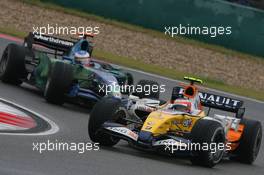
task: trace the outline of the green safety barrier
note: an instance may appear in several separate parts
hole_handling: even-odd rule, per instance
[[[183,26],[206,27],[217,27],[221,26],[226,27],[231,26],[232,35],[220,35],[214,38],[207,35],[185,35],[188,37],[210,43],[223,46],[235,50],[259,56],[264,56],[264,11],[227,2],[223,0],[46,0],[42,2],[50,2],[67,7],[72,8],[93,14],[129,23],[138,25],[160,31],[165,33],[165,27],[182,25]]]

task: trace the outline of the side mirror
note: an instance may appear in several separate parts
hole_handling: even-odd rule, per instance
[[[246,108],[239,108],[236,114],[236,118],[242,119],[244,117],[245,109]]]

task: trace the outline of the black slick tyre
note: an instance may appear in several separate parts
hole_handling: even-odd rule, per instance
[[[15,44],[11,43],[13,44],[9,44],[4,51],[0,61],[0,79],[5,83],[13,84],[16,85],[20,85],[22,82],[21,78],[25,78],[26,74],[25,65],[25,48],[19,45]]]
[[[255,160],[256,159],[260,149],[262,138],[262,127],[260,122],[258,121],[247,119],[242,119],[240,123],[244,125],[244,129],[240,140],[238,148],[234,151],[234,156],[230,158],[233,160],[236,160],[242,163],[248,164],[252,164]]]
[[[90,137],[90,138],[93,142],[97,142],[104,146],[112,146],[118,143],[120,139],[117,138],[106,133],[101,130],[102,128],[102,124],[107,121],[110,121],[120,123],[119,121],[125,114],[120,111],[121,100],[113,97],[104,97],[98,102],[96,104],[90,114],[90,116],[88,126],[88,133]]]
[[[44,96],[47,102],[59,105],[61,105],[65,102],[64,96],[65,98],[64,94],[68,91],[73,80],[73,69],[72,65],[61,62],[56,62],[51,69],[48,77],[44,92]]]

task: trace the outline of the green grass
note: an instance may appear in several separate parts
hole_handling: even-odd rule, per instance
[[[0,27],[0,31],[1,33],[10,35],[21,38],[25,37],[27,34],[24,32],[18,31],[13,28],[7,27]]]

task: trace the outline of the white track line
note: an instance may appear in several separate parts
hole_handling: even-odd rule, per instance
[[[0,133],[0,135],[15,135],[32,136],[36,136],[51,135],[57,133],[59,131],[59,127],[52,121],[44,116],[36,112],[29,109],[14,102],[1,98],[0,97],[0,101],[4,101],[5,102],[13,105],[25,110],[41,118],[46,121],[46,122],[50,124],[51,128],[49,130],[38,133]]]

